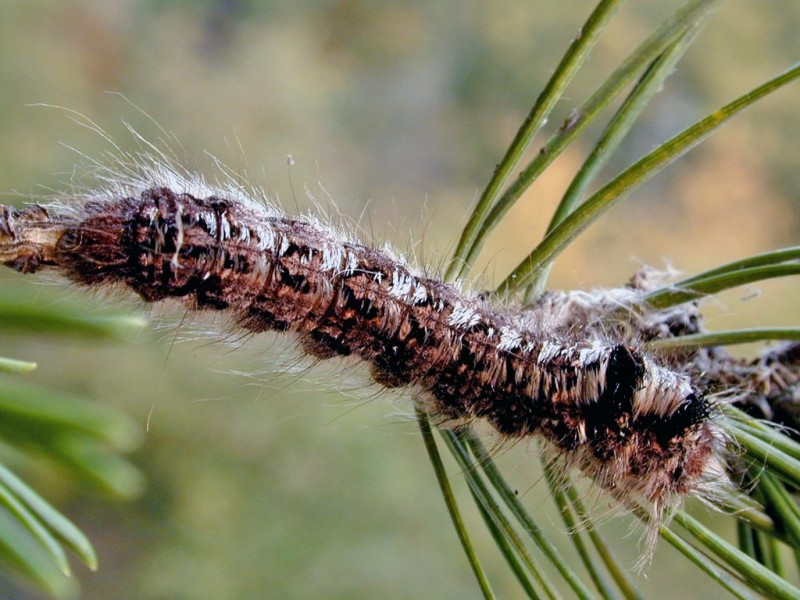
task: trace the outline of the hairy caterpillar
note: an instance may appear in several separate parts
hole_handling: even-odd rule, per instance
[[[496,307],[485,297],[422,275],[389,252],[358,243],[314,220],[292,218],[235,190],[213,190],[198,178],[151,164],[121,185],[86,195],[77,203],[0,209],[0,262],[25,274],[49,268],[84,286],[124,285],[149,302],[178,297],[192,310],[227,310],[237,325],[251,332],[284,331],[296,333],[305,352],[318,359],[351,355],[368,362],[375,382],[386,387],[417,386],[426,409],[443,421],[485,420],[508,440],[537,436],[549,449],[623,503],[645,500],[650,506],[654,525],[687,495],[712,500],[727,483],[724,454],[728,439],[717,422],[716,407],[685,373],[644,352],[633,337],[603,323],[603,314],[642,292],[632,287],[601,293],[548,294],[533,308]]]

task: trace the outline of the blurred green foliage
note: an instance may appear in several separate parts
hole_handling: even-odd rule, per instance
[[[0,377],[0,459],[26,471],[43,467],[49,478],[68,475],[86,489],[105,492],[124,499],[137,498],[143,489],[143,480],[139,471],[118,453],[136,449],[142,438],[140,427],[116,409],[24,381],[22,374],[36,369],[36,363],[11,358],[3,360],[2,369],[10,374]],[[27,581],[58,598],[71,598],[78,592],[65,550],[70,550],[91,569],[97,569],[97,557],[91,543],[79,529],[7,468],[0,463],[0,563],[7,573]],[[5,285],[0,290],[0,328],[6,336],[28,338],[43,334],[49,338],[103,340],[140,330],[146,322],[136,317],[90,314],[78,303],[45,306],[31,289]]]
[[[328,192],[344,215],[360,220],[365,233],[409,249],[435,269],[455,241],[471,203],[594,1],[406,2],[301,2],[117,0],[9,0],[0,4],[0,189],[19,191],[5,199],[18,202],[83,185],[73,166],[82,159],[62,143],[94,158],[109,147],[99,135],[71,123],[68,112],[26,105],[43,102],[79,111],[98,123],[124,148],[134,146],[123,119],[149,139],[163,138],[158,125],[176,134],[188,167],[209,170],[205,150],[276,195],[289,213],[306,207],[305,187],[325,203]],[[478,597],[478,590],[457,544],[411,418],[411,404],[379,395],[350,369],[288,372],[284,341],[269,337],[206,342],[206,331],[220,326],[204,320],[186,324],[175,308],[154,322],[175,325],[153,341],[121,346],[71,338],[7,335],[0,338],[0,355],[39,363],[36,372],[12,377],[124,410],[148,433],[133,460],[147,474],[148,488],[135,503],[111,504],[22,460],[7,462],[85,531],[101,557],[99,573],[79,572],[84,598],[337,598]],[[636,194],[637,202],[613,212],[572,246],[554,272],[555,286],[614,285],[628,278],[640,260],[661,266],[665,257],[687,272],[791,243],[797,236],[797,134],[800,124],[796,93],[781,93],[762,102]],[[800,4],[792,0],[763,3],[726,1],[607,170],[615,172],[697,118],[791,64],[800,54]],[[477,271],[496,284],[542,234],[564,182],[583,159],[580,144],[565,154],[518,205],[485,249]],[[677,3],[631,1],[622,11],[555,113],[553,129]],[[731,294],[714,324],[789,324],[798,282],[782,281],[759,286],[770,292],[748,303]],[[709,580],[673,574],[681,559],[662,543],[647,578],[637,581],[646,593],[717,597]],[[499,456],[530,510],[553,512],[532,448],[512,448]],[[49,313],[67,301],[87,302],[85,295],[2,273],[2,291],[26,289]],[[516,590],[499,557],[487,556],[487,567],[501,598]],[[623,538],[627,524],[618,520],[608,523],[609,537]],[[621,553],[633,564],[637,550],[623,539]],[[27,593],[8,586],[0,595],[21,598]],[[490,538],[476,525],[478,542]]]

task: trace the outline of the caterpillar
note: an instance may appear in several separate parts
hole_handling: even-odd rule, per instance
[[[389,251],[365,245],[313,218],[294,218],[235,189],[213,189],[200,178],[164,168],[151,168],[108,189],[85,193],[77,202],[0,208],[0,263],[25,274],[50,269],[81,285],[91,287],[114,285],[131,289],[147,303],[173,298],[195,311],[227,311],[235,325],[253,334],[268,331],[295,333],[304,352],[318,360],[350,355],[368,363],[373,380],[386,388],[414,386],[424,409],[444,424],[486,421],[506,440],[537,438],[554,454],[580,470],[598,486],[622,502],[645,501],[650,506],[655,526],[688,495],[711,500],[728,484],[725,455],[728,441],[715,404],[685,371],[645,351],[637,335],[604,322],[603,315],[642,293],[635,285],[606,292],[547,293],[534,307],[509,307],[424,274]],[[664,327],[668,316],[655,325]]]

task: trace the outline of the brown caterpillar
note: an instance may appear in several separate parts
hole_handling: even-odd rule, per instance
[[[121,284],[135,291],[148,303],[178,297],[192,310],[227,310],[238,325],[251,332],[290,331],[298,335],[305,352],[320,359],[352,355],[369,363],[373,379],[384,387],[417,386],[428,410],[443,421],[484,419],[506,438],[539,437],[553,451],[621,501],[644,500],[650,503],[655,524],[688,494],[711,500],[726,483],[724,452],[727,440],[715,417],[715,408],[686,375],[659,362],[622,335],[594,326],[570,304],[580,303],[581,295],[546,296],[536,307],[525,309],[496,308],[480,295],[464,293],[457,287],[422,275],[388,252],[352,241],[311,219],[296,219],[235,193],[211,192],[200,182],[161,172],[69,205],[3,207],[0,216],[0,262],[25,274],[52,268],[81,285]]]

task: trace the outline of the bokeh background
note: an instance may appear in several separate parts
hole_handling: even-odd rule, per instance
[[[502,0],[497,2],[176,0],[4,0],[0,5],[0,183],[5,202],[19,202],[67,188],[79,164],[110,149],[106,140],[70,119],[72,109],[98,124],[125,150],[137,147],[125,123],[153,141],[170,131],[182,146],[175,151],[190,167],[213,176],[212,155],[273,195],[288,212],[305,211],[310,193],[339,218],[359,222],[366,236],[410,250],[433,269],[445,262],[473,202],[549,74],[590,10],[594,1]],[[273,337],[216,341],[207,335],[217,324],[204,318],[185,324],[180,308],[159,310],[150,332],[116,345],[0,336],[1,353],[39,362],[30,379],[120,408],[148,429],[143,446],[131,458],[145,473],[149,484],[140,499],[124,503],[96,494],[52,471],[27,474],[30,480],[89,534],[101,555],[98,574],[76,567],[86,599],[411,598],[478,598],[478,591],[456,540],[405,398],[378,394],[354,368],[326,367],[309,373],[285,357],[292,347]],[[688,272],[797,241],[800,210],[800,92],[796,84],[757,105],[636,193],[578,239],[553,270],[552,286],[568,288],[620,284],[643,262]],[[730,0],[723,5],[607,171],[614,173],[681,128],[790,65],[800,57],[800,4],[793,0]],[[497,282],[538,240],[556,203],[597,131],[567,151],[521,201],[492,238],[476,270],[487,287]],[[553,115],[553,129],[677,3],[633,1],[623,9]],[[709,306],[711,326],[797,324],[798,281],[778,281],[734,292]],[[718,590],[662,544],[641,588],[657,597],[717,597]],[[534,445],[501,450],[499,458],[531,510],[563,540],[563,528],[539,478]],[[142,313],[131,299],[90,296],[47,278],[32,280],[3,272],[1,287],[28,286],[42,303],[78,300]],[[500,597],[514,597],[517,589],[473,510],[466,512]],[[632,564],[638,550],[624,518],[605,527]],[[40,598],[5,581],[5,597]]]

